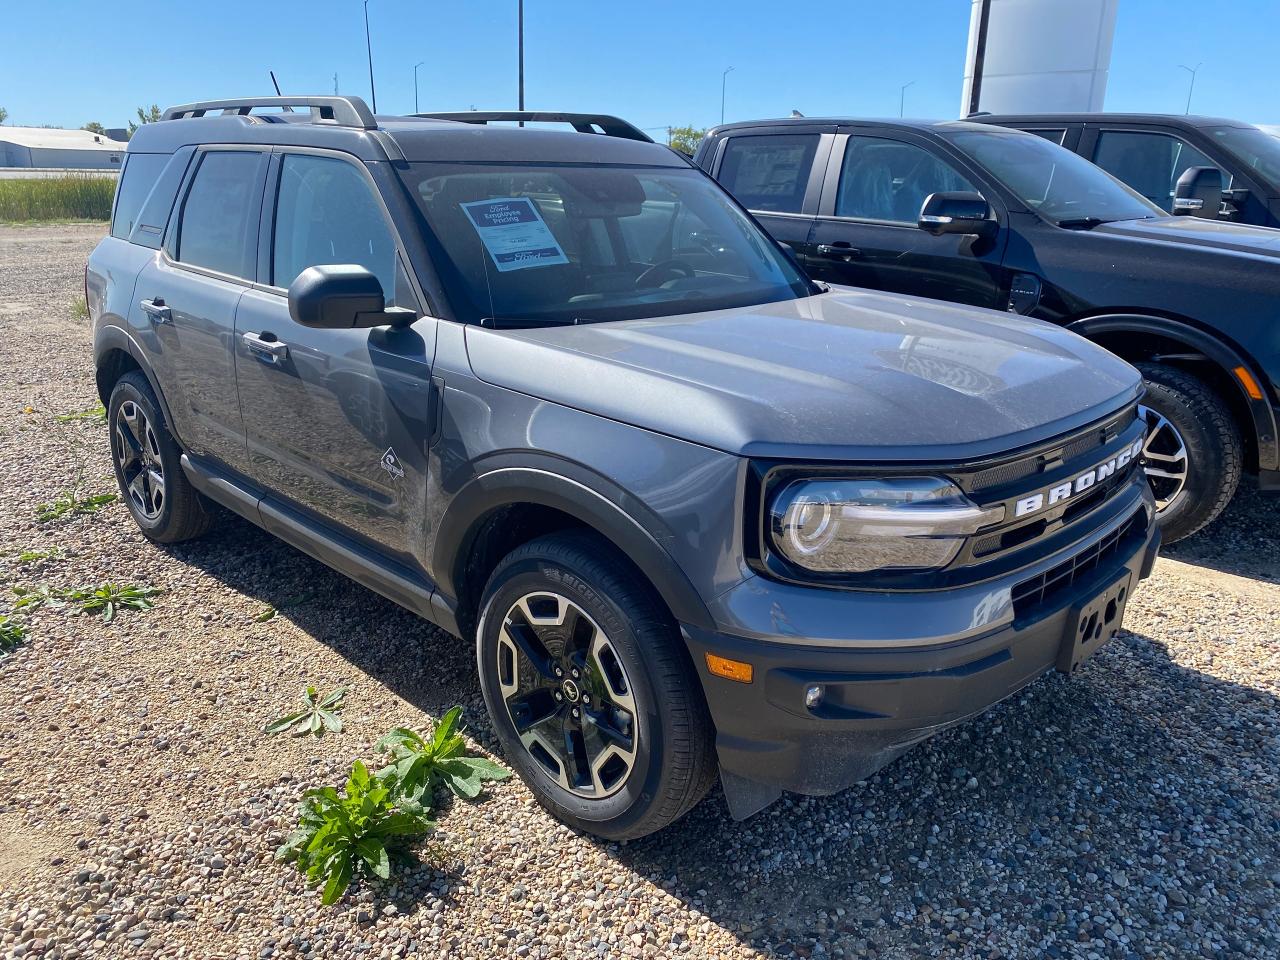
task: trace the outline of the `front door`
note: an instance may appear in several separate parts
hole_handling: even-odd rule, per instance
[[[1008,229],[1003,228],[992,238],[950,234],[935,237],[917,226],[921,207],[931,193],[947,191],[981,192],[950,160],[938,154],[931,145],[894,136],[857,134],[837,136],[806,266],[812,276],[830,282],[1001,309],[1008,305],[1001,261]]]
[[[388,304],[418,309],[392,229],[369,173],[361,164],[336,156],[286,153],[274,159],[268,185],[269,224],[263,232],[263,267],[270,281],[244,294],[236,316],[236,367],[252,475],[269,493],[364,539],[384,551],[410,560],[411,531],[421,530],[425,507],[427,449],[432,423],[431,369],[434,352],[435,321],[425,317],[404,328],[322,330],[300,326],[289,315],[287,288],[297,275],[312,265],[353,264],[364,266],[381,280]]]
[[[173,421],[172,425],[185,450],[198,457],[211,458],[243,473],[247,465],[244,433],[237,396],[234,363],[234,320],[240,299],[250,286],[256,252],[260,201],[267,153],[245,150],[205,150],[200,153],[166,237],[164,247],[140,272],[131,306],[131,327],[140,332]]]

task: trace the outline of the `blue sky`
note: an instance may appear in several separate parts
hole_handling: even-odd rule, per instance
[[[970,0],[844,0],[821,4],[782,3],[777,0],[526,0],[526,89],[529,108],[611,111],[643,127],[714,124],[720,117],[721,73],[728,65],[727,120],[787,115],[794,107],[809,115],[897,115],[900,85],[914,81],[907,93],[907,115],[941,117],[958,115]],[[335,71],[340,91],[369,97],[361,0],[222,0],[215,4],[129,0],[11,0],[6,11],[0,70],[0,105],[9,109],[9,123],[78,126],[91,120],[122,127],[137,105],[271,92],[268,70],[274,68],[285,92],[332,92]],[[1189,78],[1176,64],[1202,64],[1192,110],[1262,123],[1280,123],[1274,76],[1275,37],[1280,36],[1280,1],[1226,0],[1209,6],[1190,0],[1121,0],[1106,107],[1113,110],[1181,112]],[[410,112],[413,106],[413,65],[419,61],[422,109],[511,108],[515,106],[515,0],[369,0],[379,111]]]

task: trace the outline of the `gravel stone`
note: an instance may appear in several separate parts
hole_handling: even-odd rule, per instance
[[[484,803],[447,805],[417,867],[395,868],[388,883],[360,881],[339,904],[327,908],[294,870],[273,860],[303,789],[336,782],[355,756],[372,762],[372,742],[393,726],[426,727],[455,702],[464,705],[473,749],[495,744],[473,676],[472,649],[229,514],[205,540],[163,549],[144,541],[119,503],[95,514],[39,525],[34,508],[65,490],[83,461],[85,493],[113,491],[105,427],[90,420],[57,423],[54,417],[95,404],[88,325],[70,310],[82,291],[84,262],[103,226],[0,227],[0,595],[17,585],[70,586],[112,579],[161,587],[154,610],[121,612],[111,623],[48,607],[30,614],[30,641],[0,662],[0,957],[85,958],[586,958],[1087,958],[1280,957],[1280,500],[1245,488],[1222,518],[1193,541],[1170,548],[1129,606],[1125,632],[1071,678],[1051,674],[976,720],[931,739],[869,780],[828,799],[789,796],[745,823],[731,822],[718,792],[663,834],[621,845],[579,837],[545,814],[516,779],[492,786]],[[261,726],[290,708],[304,685],[348,688],[345,733],[320,739],[265,738]],[[56,548],[57,557],[20,565],[17,551]]]

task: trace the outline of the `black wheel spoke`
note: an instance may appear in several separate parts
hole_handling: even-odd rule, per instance
[[[633,740],[630,733],[633,723],[632,718],[623,711],[611,706],[607,706],[599,710],[585,710],[584,720],[597,730],[604,741],[611,743],[628,752],[633,749]]]
[[[560,715],[563,706],[555,700],[552,693],[549,689],[542,687],[523,695],[517,695],[508,699],[507,705],[517,730],[521,734]]]
[[[556,679],[553,660],[542,641],[538,636],[535,628],[526,623],[516,623],[508,621],[505,628],[507,633],[520,651],[542,678],[552,681]]]

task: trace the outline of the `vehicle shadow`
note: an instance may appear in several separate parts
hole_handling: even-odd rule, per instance
[[[1228,573],[1280,584],[1280,495],[1259,492],[1255,478],[1245,477],[1237,494],[1219,518],[1195,535],[1175,544],[1166,544],[1161,550],[1162,555],[1179,561]]]
[[[771,955],[917,957],[928,943],[973,956],[1069,955],[1091,938],[1100,957],[1147,951],[1176,956],[1180,944],[1204,939],[1269,956],[1280,951],[1274,918],[1269,927],[1251,920],[1274,912],[1280,866],[1279,703],[1273,694],[1180,666],[1156,638],[1125,632],[1071,679],[1053,673],[1008,702],[919,746],[870,780],[830,798],[786,797],[745,823],[732,822],[718,789],[682,820],[655,836],[603,848],[621,864],[646,877],[743,943]],[[166,549],[246,595],[270,605],[366,675],[433,717],[461,702],[473,737],[497,749],[476,683],[471,648],[239,518],[227,517],[207,539]],[[1177,939],[1169,930],[1200,930],[1197,938]]]

